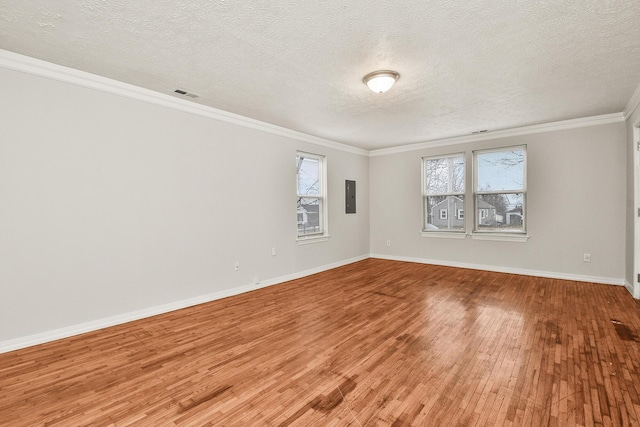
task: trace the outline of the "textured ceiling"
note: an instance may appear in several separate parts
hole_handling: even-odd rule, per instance
[[[0,0],[0,48],[166,93],[179,88],[198,94],[198,103],[368,150],[467,134],[480,130],[496,130],[622,111],[640,82],[640,0],[497,1],[493,0],[447,1],[404,0],[400,2],[368,0],[298,2],[293,0],[236,1],[172,0]],[[362,82],[363,75],[378,69],[396,69],[402,76],[391,91],[374,95]]]

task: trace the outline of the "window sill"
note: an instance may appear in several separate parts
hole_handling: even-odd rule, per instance
[[[325,242],[329,240],[330,235],[326,234],[318,234],[320,235],[304,236],[299,236],[296,240],[298,245],[304,245],[318,243]]]
[[[458,232],[454,231],[450,232],[427,231],[420,231],[422,237],[435,238],[461,239],[466,239],[466,232]]]
[[[526,234],[518,233],[472,233],[471,235],[472,239],[476,240],[499,241],[522,242],[526,242],[530,236]]]

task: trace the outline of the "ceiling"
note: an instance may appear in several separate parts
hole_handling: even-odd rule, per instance
[[[494,0],[446,1],[405,0],[401,2],[366,0],[298,2],[294,0],[235,1],[173,0],[0,0],[0,48],[172,95],[177,88],[200,95],[194,102],[360,148],[376,149],[495,130],[622,112],[640,83],[640,0],[520,1],[498,2]],[[374,94],[362,82],[363,75],[379,69],[393,69],[402,75],[394,87],[385,94]]]

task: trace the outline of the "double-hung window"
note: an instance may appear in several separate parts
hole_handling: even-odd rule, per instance
[[[464,237],[465,225],[464,217],[465,201],[465,157],[464,153],[423,158],[423,210],[424,214],[423,227],[423,232],[427,233],[446,232],[461,232]]]
[[[526,213],[525,209],[526,197],[526,146],[511,147],[487,150],[473,151],[474,165],[474,189],[475,219],[474,233],[487,235],[499,233],[518,234],[524,235],[526,231]]]
[[[323,237],[327,235],[326,187],[326,162],[324,156],[300,152],[297,152],[296,160],[297,176],[297,234],[299,239],[310,239],[316,237]]]

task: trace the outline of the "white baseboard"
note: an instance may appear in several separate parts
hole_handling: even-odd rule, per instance
[[[632,294],[630,295],[634,295],[634,292],[632,284],[625,280],[624,283],[625,288]]]
[[[369,258],[368,254],[337,262],[275,278],[262,281],[256,284],[242,286],[178,301],[121,314],[93,321],[22,337],[6,341],[0,342],[0,354],[81,334],[169,312],[208,302],[240,294],[307,276],[349,264]]]
[[[631,294],[635,299],[640,299],[640,287],[636,287],[634,290],[634,285],[629,282],[625,280],[624,285],[625,287]]]
[[[0,342],[0,353],[3,353],[53,341],[157,315],[224,298],[297,279],[356,262],[369,258],[374,258],[454,267],[532,276],[587,282],[624,286],[637,299],[640,295],[634,295],[633,286],[624,279],[620,279],[531,270],[494,266],[399,256],[372,253],[294,273],[262,281],[256,284],[246,285],[196,297],[113,316],[67,327]]]
[[[400,261],[437,265],[461,268],[514,274],[576,281],[614,285],[621,286],[625,286],[625,279],[620,279],[603,277],[579,275],[535,270],[531,270],[497,266],[475,264],[437,260],[418,258],[378,254],[371,253],[371,258],[375,258]]]

